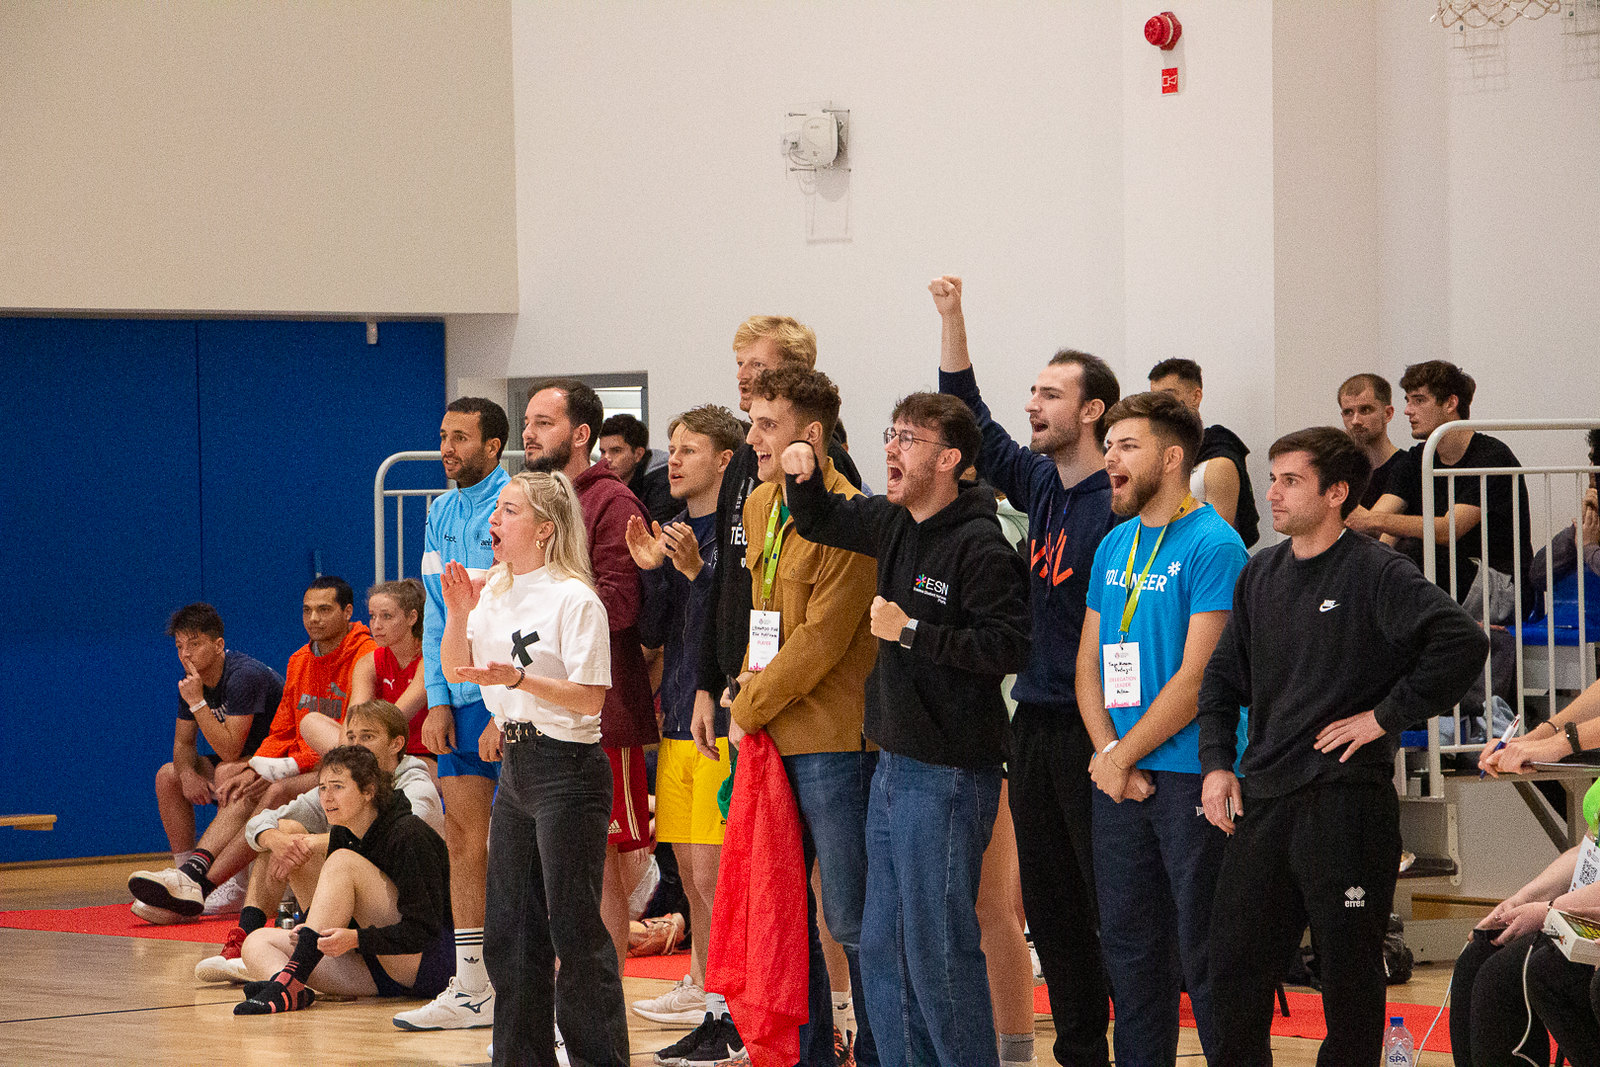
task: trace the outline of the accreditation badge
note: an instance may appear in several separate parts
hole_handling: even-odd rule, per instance
[[[1600,851],[1593,837],[1585,836],[1580,845],[1573,875],[1568,893],[1595,883],[1600,877]]]
[[[780,613],[775,611],[753,610],[750,615],[748,650],[748,661],[750,670],[758,672],[766,668],[777,654],[780,642]]]
[[[1137,641],[1102,645],[1103,661],[1103,682],[1106,709],[1141,706],[1140,665]]]

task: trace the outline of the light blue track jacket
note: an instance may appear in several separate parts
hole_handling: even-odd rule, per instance
[[[481,577],[494,564],[488,520],[501,491],[511,478],[499,465],[486,478],[470,488],[452,490],[435,499],[427,515],[421,574],[426,593],[423,642],[424,672],[428,706],[447,705],[461,707],[480,700],[479,686],[471,683],[447,683],[440,664],[439,653],[446,613],[442,598],[441,579],[445,563],[457,560],[475,577]]]

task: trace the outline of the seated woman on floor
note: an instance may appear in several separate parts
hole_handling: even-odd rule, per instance
[[[235,1008],[236,1015],[268,1014],[308,1007],[315,998],[310,985],[328,994],[431,998],[444,988],[454,971],[453,923],[450,910],[448,853],[440,836],[412,812],[404,797],[396,792],[369,749],[348,745],[327,752],[319,769],[320,797],[330,825],[329,851],[303,925],[290,932],[270,927],[254,931],[243,944],[243,959],[251,976],[269,979],[245,985],[246,1000]]]
[[[1512,1063],[1549,1064],[1550,1037],[1554,1037],[1571,1063],[1583,1067],[1600,1063],[1600,1025],[1592,1005],[1595,968],[1570,962],[1541,930],[1551,907],[1600,920],[1600,855],[1594,843],[1600,815],[1600,782],[1584,796],[1583,812],[1589,828],[1586,840],[1559,855],[1545,870],[1500,904],[1478,925],[1456,963],[1451,987],[1451,1042],[1456,1065]],[[1600,683],[1595,683],[1543,726],[1497,750],[1493,741],[1484,748],[1479,767],[1495,776],[1534,770],[1533,762],[1555,762],[1572,753],[1600,747]]]

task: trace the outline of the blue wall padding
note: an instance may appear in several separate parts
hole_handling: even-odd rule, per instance
[[[298,606],[316,560],[354,585],[358,599],[373,579],[371,480],[380,460],[394,451],[435,448],[444,389],[444,337],[440,323],[383,323],[378,346],[368,346],[361,323],[0,319],[0,413],[13,448],[0,474],[0,529],[7,551],[4,610],[0,612],[0,674],[8,683],[0,700],[0,813],[49,812],[60,817],[52,833],[0,830],[0,862],[166,850],[152,794],[154,772],[170,755],[179,666],[163,626],[172,609],[194,600],[209,600],[224,614],[229,644],[282,671],[290,653],[305,642]],[[415,574],[423,531],[421,503],[407,522],[408,569]],[[410,485],[443,485],[435,468],[406,472]]]

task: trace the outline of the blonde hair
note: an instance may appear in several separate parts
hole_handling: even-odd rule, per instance
[[[740,351],[765,338],[774,338],[780,356],[786,361],[803,364],[806,369],[814,369],[817,356],[817,344],[814,330],[791,317],[783,316],[758,315],[752,316],[739,326],[734,337],[732,347],[735,352]]]
[[[576,579],[593,589],[594,585],[581,509],[572,482],[564,473],[526,470],[510,478],[510,484],[520,489],[539,521],[551,521],[554,525],[554,531],[545,546],[545,564],[559,577]],[[487,590],[498,596],[511,587],[512,577],[510,562],[500,562],[490,570],[487,579]]]

